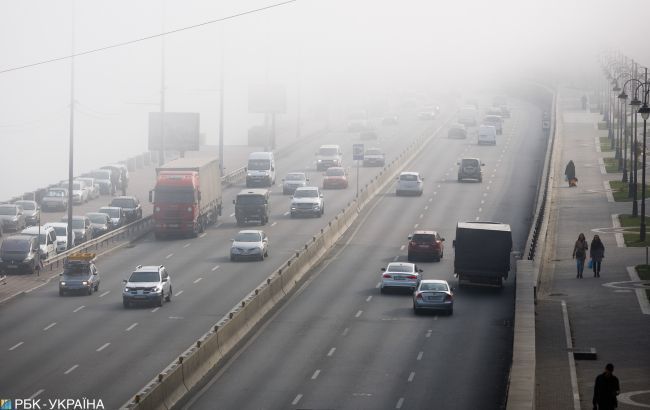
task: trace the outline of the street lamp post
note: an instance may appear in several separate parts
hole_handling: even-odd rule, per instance
[[[645,209],[646,183],[646,143],[647,121],[650,116],[650,109],[648,106],[648,94],[650,90],[649,88],[650,84],[648,83],[647,68],[645,68],[645,78],[643,84],[643,105],[638,111],[641,115],[644,121],[643,132],[642,168],[642,174],[641,205],[640,236],[640,241],[644,243],[646,236]]]
[[[632,109],[633,117],[632,115],[633,137],[633,164],[632,193],[633,191],[632,215],[637,218],[638,215],[638,197],[637,193],[638,173],[638,151],[637,128],[637,124],[638,120],[637,116],[638,110],[642,103],[638,98],[635,91],[634,97],[630,103],[633,108]]]

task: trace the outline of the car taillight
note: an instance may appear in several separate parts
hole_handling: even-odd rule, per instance
[[[416,295],[416,299],[421,300],[423,299],[422,294],[421,292],[417,292]]]
[[[407,278],[410,279],[417,279],[417,276],[413,275],[408,275]]]
[[[409,244],[409,246],[415,246],[418,244],[414,241],[410,241]]]
[[[381,276],[384,278],[389,278],[390,280],[391,276],[389,273],[385,273]]]
[[[452,301],[453,297],[451,295],[447,294],[446,295],[444,300],[447,301]]]

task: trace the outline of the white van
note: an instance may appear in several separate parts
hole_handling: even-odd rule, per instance
[[[251,152],[249,156],[247,168],[246,183],[246,187],[269,187],[275,183],[276,178],[275,173],[275,164],[273,152]]]
[[[496,127],[489,125],[480,125],[478,132],[478,144],[481,145],[483,144],[496,145]]]
[[[41,258],[46,259],[58,253],[58,246],[57,236],[54,228],[46,226],[40,226],[40,237],[39,241],[41,250]],[[39,226],[32,226],[24,229],[21,234],[33,236],[39,236]]]
[[[343,154],[341,149],[339,145],[322,145],[316,154],[317,158],[316,167],[317,171],[321,171],[326,170],[331,167],[341,167]]]

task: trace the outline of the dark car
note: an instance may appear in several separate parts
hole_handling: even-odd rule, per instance
[[[464,158],[458,162],[458,182],[468,179],[472,179],[482,183],[482,168],[485,164],[481,162],[479,158]]]
[[[89,218],[85,216],[72,216],[72,228],[76,235],[76,240],[75,245],[78,245],[92,239],[93,237],[93,230],[91,226],[91,223]],[[62,217],[59,222],[68,222],[68,217]]]
[[[103,213],[109,216],[111,223],[111,229],[115,229],[119,228],[125,224],[126,220],[123,209],[119,207],[102,207],[96,212]]]
[[[95,291],[99,291],[100,281],[99,273],[94,263],[95,253],[78,253],[69,256],[64,265],[64,271],[60,274],[59,285],[59,295],[63,296],[69,293],[80,293],[90,295]]]
[[[440,236],[436,231],[430,230],[419,230],[408,236],[408,254],[407,259],[410,261],[420,258],[425,259],[431,259],[436,261],[440,261],[444,254],[444,247],[443,243],[445,239]]]
[[[463,139],[467,138],[467,130],[464,124],[456,123],[458,124],[452,124],[449,129],[448,132],[448,138],[455,139]]]
[[[8,238],[5,238],[0,245],[0,271],[7,273],[15,272],[18,273],[33,273],[40,269],[39,246],[39,238],[36,236],[19,234]]]
[[[114,207],[119,207],[123,209],[126,219],[127,223],[137,220],[142,218],[142,209],[141,205],[139,201],[136,197],[132,196],[119,196],[114,198],[113,199],[109,206]]]
[[[258,221],[262,226],[269,222],[270,210],[269,202],[270,192],[266,189],[249,189],[241,191],[233,202],[235,205],[235,215],[238,227],[251,221]]]
[[[3,230],[6,232],[10,230],[13,231],[18,232],[22,230],[26,227],[26,220],[23,209],[20,205],[12,204],[0,204],[0,222],[3,226]]]
[[[40,208],[36,202],[31,200],[20,200],[15,202],[16,205],[19,205],[23,208],[23,212],[25,216],[26,224],[28,226],[38,225],[40,218]]]
[[[112,181],[114,180],[113,171],[110,169],[97,169],[81,175],[85,177],[90,177],[94,178],[96,184],[98,184],[102,195],[111,195],[115,194],[116,187],[114,186]]]
[[[48,189],[43,198],[41,202],[41,206],[43,211],[55,210],[66,210],[68,205],[68,193],[67,189],[58,187]]]
[[[112,229],[112,222],[109,216],[105,213],[95,212],[91,212],[84,215],[89,218],[91,223],[91,227],[93,230],[93,237],[97,237],[102,235],[108,232]]]

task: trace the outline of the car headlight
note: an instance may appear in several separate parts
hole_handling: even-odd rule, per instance
[[[129,287],[125,287],[124,290],[124,292],[129,292],[130,290],[130,288]]]
[[[66,284],[66,282],[65,281],[61,281],[60,284],[60,286],[65,286]]]
[[[31,256],[27,256],[25,259],[25,261],[31,261],[33,259],[33,255],[29,255]]]
[[[162,291],[162,285],[158,285],[155,287],[155,291],[158,293]]]
[[[85,286],[87,286],[89,282],[88,281],[84,281],[81,283]]]
[[[319,162],[319,163],[323,161],[322,159],[318,159],[317,162]]]

